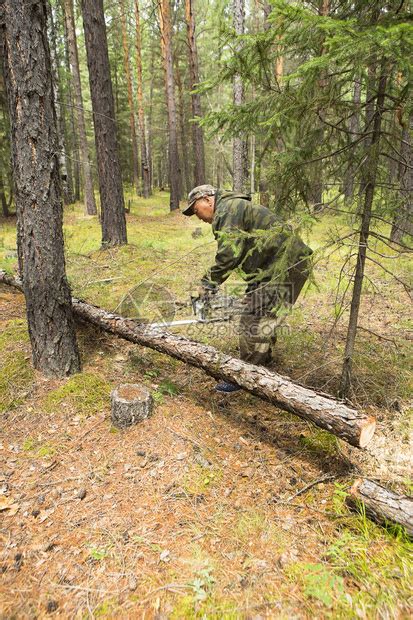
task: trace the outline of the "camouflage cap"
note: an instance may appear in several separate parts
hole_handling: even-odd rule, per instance
[[[215,195],[217,189],[211,185],[206,184],[204,185],[198,186],[194,188],[189,192],[188,197],[188,205],[182,212],[185,216],[190,216],[194,214],[193,207],[197,200],[206,196],[210,196]]]

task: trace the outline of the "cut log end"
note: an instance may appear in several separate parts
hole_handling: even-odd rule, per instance
[[[114,426],[124,428],[135,424],[145,419],[151,415],[153,408],[153,399],[149,391],[143,386],[136,384],[122,384],[112,391],[111,396],[111,415]]]
[[[366,447],[370,442],[375,432],[376,428],[376,422],[375,418],[370,416],[366,421],[365,424],[361,430],[360,434],[359,443],[359,447],[362,448]]]

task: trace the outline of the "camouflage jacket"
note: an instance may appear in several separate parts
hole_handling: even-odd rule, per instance
[[[201,280],[202,284],[208,288],[214,288],[224,282],[235,268],[239,268],[242,277],[248,282],[266,281],[273,278],[274,272],[284,264],[286,269],[298,263],[301,259],[307,262],[312,250],[296,235],[292,236],[288,231],[280,218],[267,208],[259,205],[253,205],[249,196],[239,193],[227,192],[218,190],[215,199],[215,210],[212,226],[214,236],[218,243],[215,263],[208,271]],[[263,234],[258,231],[267,231],[273,229],[273,233]]]

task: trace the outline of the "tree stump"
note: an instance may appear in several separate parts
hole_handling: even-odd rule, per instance
[[[112,391],[111,396],[111,416],[114,426],[124,428],[135,424],[145,419],[151,415],[153,407],[153,399],[149,391],[143,386],[136,384],[122,384]]]

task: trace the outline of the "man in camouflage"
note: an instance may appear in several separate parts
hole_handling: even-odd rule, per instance
[[[248,284],[245,299],[245,309],[240,318],[240,356],[242,360],[255,364],[266,365],[271,357],[271,345],[275,338],[275,330],[282,320],[286,308],[294,304],[309,274],[312,250],[297,236],[283,226],[282,220],[266,207],[253,205],[249,196],[239,193],[223,191],[208,185],[195,187],[188,195],[188,205],[182,212],[188,216],[195,215],[203,221],[211,224],[214,236],[218,243],[215,262],[201,280],[200,297],[209,297],[225,281],[233,270],[237,269]],[[217,385],[216,390],[223,392],[234,392],[240,387],[226,382]]]

